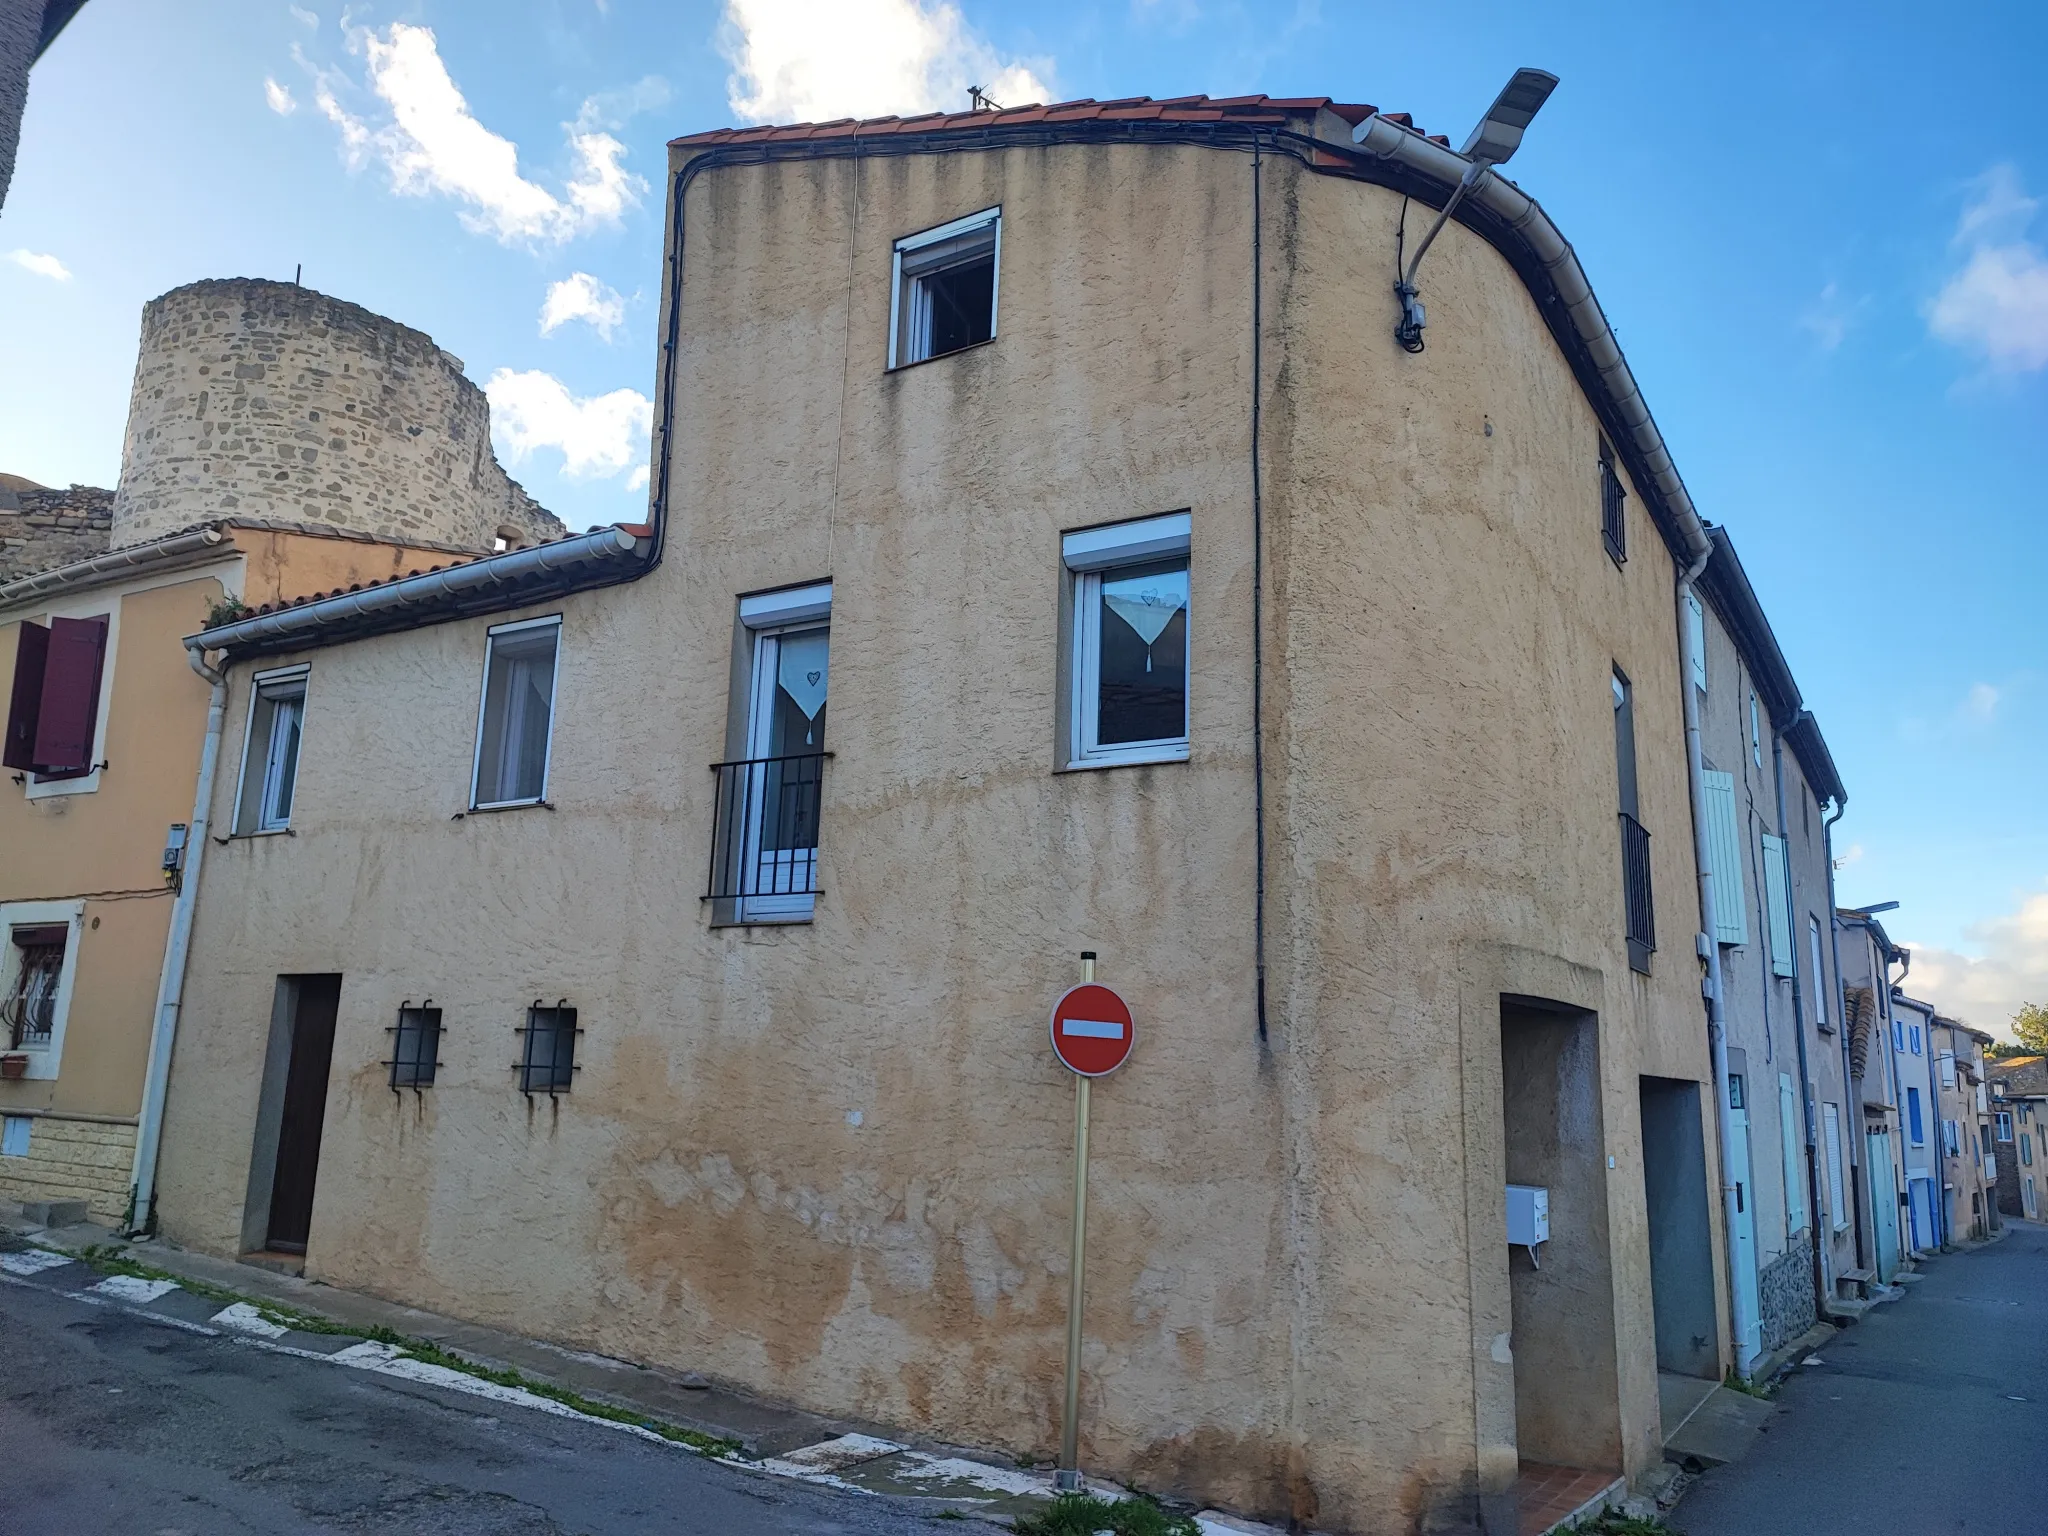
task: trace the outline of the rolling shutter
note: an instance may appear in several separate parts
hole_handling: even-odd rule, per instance
[[[1709,869],[1712,882],[1716,942],[1727,945],[1741,945],[1747,943],[1746,898],[1742,875],[1742,842],[1737,833],[1737,813],[1733,775],[1708,769],[1703,775]]]
[[[25,621],[19,624],[15,666],[3,750],[0,750],[0,763],[9,768],[31,770],[36,766],[34,752],[50,635],[49,629]]]
[[[1791,978],[1795,973],[1795,948],[1790,908],[1789,875],[1786,839],[1765,833],[1762,838],[1763,873],[1768,911],[1770,953],[1773,975]]]
[[[56,618],[51,623],[35,740],[35,769],[47,773],[84,773],[92,767],[101,673],[108,620],[104,616],[88,619]]]

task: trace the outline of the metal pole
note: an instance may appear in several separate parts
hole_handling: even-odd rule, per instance
[[[1056,1492],[1078,1492],[1083,1485],[1078,1467],[1079,1401],[1083,1316],[1088,1152],[1091,1078],[1076,1073],[1074,1185],[1070,1245],[1070,1275],[1062,1440],[1055,1485]],[[1085,984],[1094,982],[1095,952],[1081,955],[1081,980]]]

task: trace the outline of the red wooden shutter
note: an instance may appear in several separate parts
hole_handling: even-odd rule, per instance
[[[43,626],[24,621],[19,625],[15,667],[3,749],[0,749],[0,763],[9,768],[29,770],[35,767],[34,751],[50,634]]]
[[[104,648],[108,619],[104,616],[88,619],[55,618],[51,624],[34,751],[37,771],[47,774],[83,774],[91,769]]]

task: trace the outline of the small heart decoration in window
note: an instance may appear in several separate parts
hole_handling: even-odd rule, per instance
[[[815,670],[811,670],[806,673],[806,680],[813,686],[817,685],[822,675],[821,671]]]

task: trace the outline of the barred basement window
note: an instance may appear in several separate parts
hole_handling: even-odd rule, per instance
[[[550,1007],[536,999],[528,1011],[527,1023],[519,1032],[523,1038],[522,1060],[514,1066],[520,1075],[520,1092],[528,1094],[543,1092],[553,1095],[569,1091],[577,1066],[574,1059],[577,1037],[581,1032],[577,1025],[577,1010],[562,1000]]]
[[[441,1030],[442,1011],[427,998],[419,1007],[407,1002],[400,1006],[397,1023],[393,1026],[393,1055],[390,1061],[390,1085],[394,1091],[405,1087],[422,1088],[434,1084],[438,1065],[438,1047]]]

